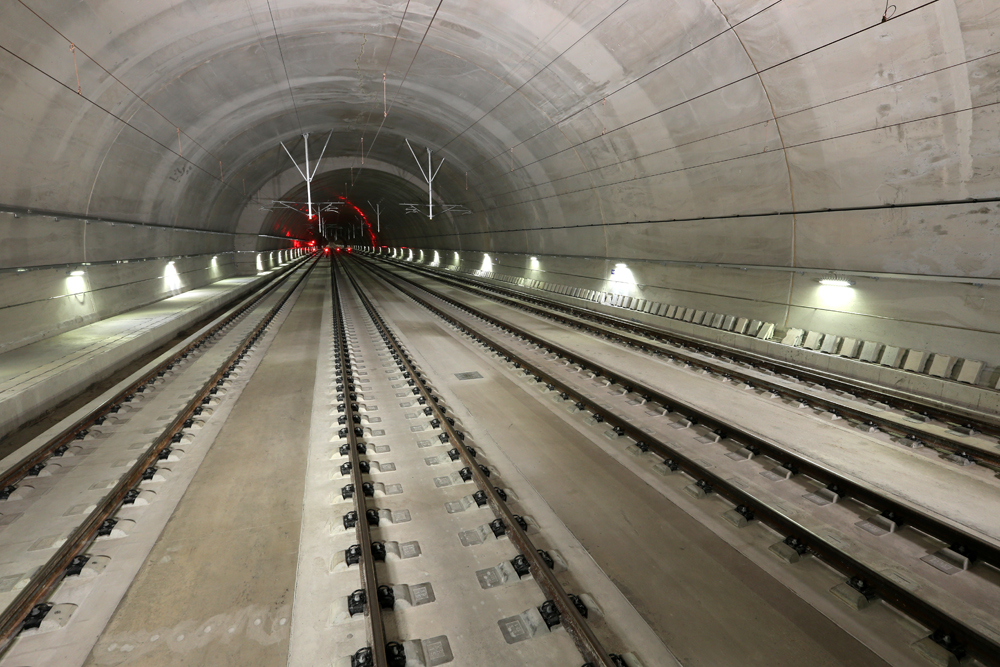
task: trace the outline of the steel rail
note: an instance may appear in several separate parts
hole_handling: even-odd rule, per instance
[[[554,574],[542,558],[506,503],[486,477],[464,443],[463,435],[451,424],[423,378],[399,343],[395,335],[364,293],[352,275],[348,274],[356,291],[372,319],[393,351],[399,365],[407,371],[415,382],[414,386],[432,410],[449,441],[458,451],[463,463],[471,471],[473,480],[477,487],[486,494],[489,505],[495,516],[501,520],[512,543],[527,560],[534,579],[547,597],[553,601],[559,610],[561,621],[585,660],[594,667],[617,667],[615,663],[578,610]]]
[[[357,434],[355,430],[355,413],[347,387],[355,381],[347,348],[346,323],[337,274],[337,262],[331,259],[331,277],[333,296],[333,324],[337,347],[337,359],[336,370],[339,380],[344,386],[346,425],[351,471],[357,515],[355,524],[360,552],[361,579],[366,598],[365,607],[371,634],[371,648],[374,667],[390,667],[387,653],[385,628],[381,613],[381,606],[378,596],[378,582],[373,553],[373,544],[367,516],[367,509]]]
[[[222,315],[206,331],[130,385],[97,407],[0,474],[0,490],[9,496],[17,484],[53,456],[61,455],[60,449],[85,436],[88,429],[102,422],[118,406],[168,370],[181,359],[203,345],[206,341],[258,303],[281,284],[282,280],[301,263],[294,263],[286,270],[271,276],[259,289]]]
[[[628,377],[620,372],[583,358],[578,353],[552,343],[476,309],[428,290],[402,277],[398,277],[448,303],[533,342],[564,358],[572,365],[578,359],[582,368],[589,368],[598,376],[607,378],[611,383],[619,384],[649,401],[657,403],[692,423],[700,425],[743,446],[749,445],[791,470],[804,474],[832,488],[842,497],[852,497],[888,515],[894,516],[899,524],[905,523],[997,567],[1000,567],[1000,548],[969,532],[956,528],[910,506],[898,502],[846,477],[829,467],[786,449],[779,444],[703,411],[682,400]],[[599,407],[605,418],[614,417],[608,410]]]
[[[713,491],[726,498],[736,506],[747,508],[751,515],[784,535],[793,537],[819,557],[849,578],[859,578],[887,602],[932,629],[957,640],[980,658],[992,664],[1000,665],[1000,644],[979,630],[917,596],[907,589],[833,544],[822,535],[756,498],[749,492],[728,481],[660,439],[636,426],[625,418],[598,404],[596,400],[578,391],[489,336],[469,326],[395,281],[409,282],[404,278],[390,274],[379,266],[379,272],[384,281],[507,360],[519,364],[538,381],[550,384],[569,399],[586,406],[587,410],[620,429],[623,435],[643,443],[660,456],[669,467],[682,470],[695,480],[702,481]],[[784,456],[802,465],[799,470],[811,477],[820,475],[835,480],[845,497],[856,491],[858,500],[875,508],[886,507],[902,520],[911,519],[915,528],[925,532],[923,527],[935,528],[938,535],[953,535],[954,529],[863,488],[814,463],[795,457],[744,431],[705,415],[672,399],[665,399],[664,408],[688,413],[687,420],[702,424],[717,424],[751,445],[767,446],[767,455]],[[439,299],[484,321],[511,332],[569,360],[579,359],[579,355],[537,338],[528,332],[498,321],[481,311],[434,294]],[[985,554],[994,564],[998,562],[996,549],[991,544]],[[600,367],[588,361],[585,365],[600,372]],[[423,287],[410,282],[414,287],[433,294]]]
[[[995,423],[973,416],[956,406],[950,411],[915,399],[857,384],[829,375],[776,361],[763,356],[716,345],[640,323],[474,280],[463,281],[439,272],[383,258],[376,259],[422,274],[471,293],[506,302],[511,306],[535,313],[574,328],[584,328],[596,336],[618,339],[622,344],[653,354],[682,359],[692,367],[706,370],[824,410],[860,424],[875,425],[884,432],[914,442],[938,447],[1000,472],[1000,451],[991,451],[978,446],[894,421],[835,400],[819,396],[678,351],[651,342],[669,341],[676,346],[741,364],[751,365],[800,382],[809,382],[878,402],[946,424],[968,428],[1000,439],[1000,422]]]
[[[202,400],[212,394],[215,387],[225,382],[224,374],[228,372],[249,347],[253,345],[284,304],[315,266],[315,262],[303,271],[292,287],[268,312],[220,367],[202,386],[179,414],[161,433],[97,506],[71,534],[58,550],[34,575],[18,595],[0,614],[0,656],[8,649],[31,611],[39,604],[48,598],[65,576],[67,568],[74,559],[93,543],[102,524],[120,509],[130,490],[143,480],[143,476],[158,459],[161,452],[172,442],[172,438],[185,427],[185,421],[194,415]]]

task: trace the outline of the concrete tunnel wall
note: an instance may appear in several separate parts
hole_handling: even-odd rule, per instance
[[[823,272],[782,274],[715,266],[676,267],[659,262],[631,261],[627,264],[607,259],[464,251],[351,247],[400,262],[447,272],[465,273],[484,281],[573,306],[587,308],[735,350],[776,359],[993,414],[1000,411],[1000,358],[995,335],[974,330],[981,323],[973,307],[961,314],[969,319],[959,323],[942,316],[943,308],[928,312],[926,303],[950,302],[965,287],[941,281],[932,284],[935,294],[924,294],[925,286],[903,277],[892,279],[859,278],[854,288],[820,286],[815,277]],[[734,280],[744,285],[743,293],[711,294],[713,288],[732,284]],[[787,294],[789,280],[793,283],[791,305],[767,300],[768,295]],[[905,299],[898,295],[919,293],[921,299]],[[631,298],[630,302],[616,302],[618,296]]]
[[[1000,329],[1000,216],[1000,55],[995,34],[1000,8],[973,0],[901,1],[883,22],[884,5],[866,0],[820,3],[803,0],[681,0],[566,4],[552,0],[416,2],[405,2],[281,0],[271,6],[243,0],[107,0],[82,5],[41,0],[0,8],[0,206],[22,217],[0,216],[0,267],[13,269],[25,263],[15,239],[37,244],[31,258],[39,267],[98,254],[109,263],[135,256],[197,256],[226,251],[246,258],[315,238],[315,225],[301,216],[261,215],[260,205],[280,196],[301,196],[280,140],[302,159],[302,134],[309,131],[313,157],[329,132],[328,162],[319,173],[327,196],[343,196],[368,211],[367,201],[386,201],[378,245],[544,256],[548,269],[573,280],[603,281],[614,262],[641,262],[645,287],[710,310],[757,313],[778,324],[921,346],[994,363]],[[421,177],[403,139],[446,160],[435,186],[437,202],[464,206],[471,213],[419,216],[398,205],[420,196]],[[856,274],[858,303],[832,308],[816,303],[817,276],[828,271]],[[48,318],[49,325],[28,328],[20,341],[73,325],[57,309],[38,316],[26,310],[24,318]],[[87,244],[65,217],[89,218]],[[40,292],[51,293],[64,278],[56,271]],[[103,226],[98,219],[140,223],[148,227]],[[161,298],[149,291],[128,304]]]

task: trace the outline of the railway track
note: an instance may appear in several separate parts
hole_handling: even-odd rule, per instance
[[[694,371],[702,370],[843,419],[862,428],[876,428],[910,447],[930,446],[960,465],[976,463],[1000,473],[1000,422],[960,408],[897,393],[869,384],[782,363],[775,360],[674,333],[635,321],[608,315],[471,278],[461,280],[444,272],[381,257],[373,258],[434,279],[470,293],[496,301],[647,353],[681,361]],[[899,413],[886,412],[886,407]]]
[[[352,483],[343,496],[354,498],[356,508],[352,519],[345,520],[345,527],[352,522],[357,532],[357,543],[348,548],[356,556],[360,564],[362,588],[351,593],[348,603],[352,615],[363,609],[368,621],[369,646],[359,649],[352,658],[352,665],[382,667],[405,667],[406,661],[403,645],[398,642],[387,642],[386,633],[381,611],[383,604],[375,566],[375,551],[378,547],[372,538],[369,517],[372,511],[378,518],[378,510],[370,507],[368,501],[370,484],[363,476],[361,452],[368,452],[360,438],[364,433],[350,389],[354,384],[347,338],[345,316],[342,309],[339,285],[335,263],[331,263],[331,274],[333,301],[334,350],[337,357],[335,365],[337,376],[336,381],[342,392],[346,387],[348,396],[342,402],[345,427],[340,430],[347,439],[348,464]],[[364,460],[366,469],[370,463]]]
[[[5,566],[28,570],[26,574],[5,572],[8,577],[24,577],[21,591],[4,595],[6,605],[0,613],[0,653],[7,650],[20,631],[39,628],[54,607],[47,601],[66,576],[79,576],[91,558],[86,552],[97,539],[112,535],[127,523],[117,516],[122,509],[143,501],[143,484],[165,474],[162,464],[178,454],[174,450],[209,417],[272,320],[316,265],[316,260],[299,262],[148,366],[134,379],[86,414],[4,471],[0,477],[0,512],[22,522],[6,532],[14,538],[2,549]],[[117,448],[127,457],[112,467],[128,467],[124,473],[91,486],[87,492],[67,488],[80,480],[69,480],[76,469],[107,448]],[[47,515],[37,506],[57,504],[61,486],[71,498],[91,497],[95,491],[107,490],[96,500],[66,509],[62,516]],[[127,448],[110,445],[116,432],[143,421],[154,426],[134,436],[137,442]],[[56,530],[56,534],[23,544],[22,528],[28,530]],[[181,402],[171,406],[163,405],[166,394]],[[53,484],[34,490],[48,476]],[[48,559],[41,555],[54,547],[55,551]],[[145,413],[157,409],[156,417]]]
[[[377,332],[409,391],[430,419],[433,428],[441,431],[437,440],[453,449],[447,455],[463,467],[460,472],[461,481],[473,483],[477,489],[472,497],[476,506],[489,508],[496,518],[488,525],[495,536],[508,538],[519,554],[509,561],[519,577],[531,576],[547,599],[538,609],[550,628],[557,625],[567,630],[585,662],[593,667],[624,667],[629,663],[621,655],[607,652],[586,619],[587,609],[579,597],[568,595],[555,574],[551,555],[532,542],[525,519],[514,513],[508,503],[508,492],[494,485],[495,480],[480,453],[466,443],[466,437],[429,381],[416,366],[385,319],[348,270],[346,280],[338,281],[335,265],[333,273],[335,348],[338,398],[343,398],[340,436],[347,440],[340,453],[348,455],[352,482],[351,495],[356,501],[353,517],[358,543],[350,548],[360,561],[362,588],[351,594],[347,604],[357,610],[364,606],[369,644],[352,655],[352,666],[400,667],[406,663],[406,654],[400,641],[387,641],[382,608],[392,609],[392,601],[385,605],[387,584],[380,584],[375,562],[384,558],[384,550],[373,539],[365,516],[378,517],[378,509],[368,500],[375,492],[362,475],[374,465],[360,457],[370,450],[361,440],[365,432],[356,402],[362,378],[353,375],[339,282],[350,286]]]
[[[924,625],[931,634],[920,646],[925,653],[945,652],[958,658],[967,653],[989,664],[1000,664],[1000,634],[994,620],[998,609],[981,609],[969,602],[981,586],[996,586],[990,579],[979,579],[960,573],[978,560],[992,567],[1000,566],[1000,553],[994,540],[939,516],[786,449],[755,434],[603,366],[479,310],[447,298],[383,269],[369,260],[356,259],[385,284],[402,293],[474,339],[479,344],[592,418],[592,425],[609,429],[608,437],[621,438],[637,451],[654,454],[662,475],[680,471],[692,478],[689,493],[697,498],[716,493],[733,504],[726,518],[737,527],[759,520],[784,538],[771,549],[789,563],[812,554],[842,573],[846,581],[842,593],[860,607],[877,596]],[[791,478],[806,485],[805,503],[789,508],[794,493],[782,495],[750,477],[728,472],[755,460],[774,467],[759,472],[776,485]],[[730,470],[706,460],[705,449],[710,444],[732,460]],[[907,574],[915,566],[905,560],[922,551],[926,554],[922,560],[936,569]],[[698,442],[693,444],[661,433],[663,420]],[[628,400],[609,406],[607,388]],[[852,525],[843,520],[858,513],[865,519]],[[949,560],[960,565],[947,573]],[[927,553],[928,543],[942,548]]]

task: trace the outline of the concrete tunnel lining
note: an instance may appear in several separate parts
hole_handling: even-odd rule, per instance
[[[649,280],[668,280],[705,302],[748,298],[724,271],[745,267],[757,304],[745,313],[805,327],[792,316],[811,271],[848,271],[885,280],[865,287],[873,305],[858,312],[819,310],[826,327],[846,332],[880,316],[890,323],[880,335],[890,339],[912,325],[950,327],[965,355],[996,333],[998,210],[997,54],[991,36],[996,11],[972,1],[901,2],[884,23],[882,6],[859,0],[843,3],[681,0],[669,3],[554,3],[532,0],[485,5],[462,2],[275,2],[156,2],[63,6],[53,1],[8,5],[0,32],[4,49],[0,205],[21,217],[4,216],[0,266],[19,266],[19,243],[41,242],[67,256],[61,218],[114,219],[164,227],[153,234],[164,255],[230,251],[252,266],[254,254],[315,238],[307,220],[261,216],[256,200],[274,198],[275,185],[294,173],[278,142],[300,147],[304,131],[316,142],[333,130],[328,157],[355,173],[360,206],[382,187],[379,171],[423,182],[402,139],[433,148],[446,162],[434,187],[442,201],[467,206],[472,215],[421,221],[389,206],[379,244],[568,258],[584,274],[588,260],[668,262],[677,269]],[[113,261],[131,254],[144,237],[115,227],[122,237],[93,252]],[[975,283],[942,296],[920,281],[923,276]],[[168,231],[175,226],[220,232],[218,243]],[[951,334],[938,332],[912,343],[939,350]]]

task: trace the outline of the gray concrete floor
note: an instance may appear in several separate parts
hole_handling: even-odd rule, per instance
[[[571,557],[591,558],[626,598],[605,607],[608,627],[620,635],[615,604],[638,610],[634,625],[646,623],[683,664],[691,667],[801,665],[813,667],[874,667],[888,664],[849,632],[670,498],[618,461],[542,395],[414,303],[365,278],[390,324],[400,333],[416,361],[504,479],[521,479],[529,488],[520,502],[542,517],[540,540],[556,540],[561,530],[580,542],[577,551],[555,544]],[[87,661],[87,665],[284,666],[288,661],[309,445],[321,336],[326,270],[320,267],[312,276],[247,385],[173,515]],[[599,594],[603,585],[576,562],[569,574],[577,591]],[[481,372],[484,379],[460,382],[453,374],[473,370]],[[455,665],[468,664],[457,654]]]
[[[451,392],[464,409],[461,416],[479,437],[491,439],[513,462],[674,653],[685,665],[796,665],[857,667],[886,664],[881,658],[678,507],[586,439],[508,377],[490,368],[493,364],[469,346],[457,342],[447,328],[420,307],[376,288],[385,313],[406,337],[428,374],[444,392]],[[459,382],[453,373],[480,370],[486,380]]]
[[[92,653],[87,664],[218,666],[284,665],[287,658],[291,600],[295,577],[305,466],[325,271],[315,272],[236,406],[164,531]],[[130,642],[138,648],[132,651],[118,650]]]

